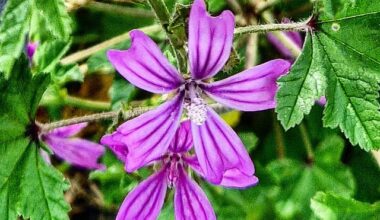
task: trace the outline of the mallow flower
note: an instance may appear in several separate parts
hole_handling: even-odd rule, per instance
[[[30,61],[31,60],[32,60],[33,57],[36,50],[38,46],[38,43],[34,42],[28,42],[26,48],[26,54]]]
[[[125,169],[131,172],[160,157],[166,152],[179,124],[183,111],[191,121],[191,129],[194,142],[194,146],[200,166],[206,178],[211,182],[216,184],[221,182],[224,174],[227,170],[234,169],[242,176],[252,176],[254,172],[254,166],[243,144],[237,135],[217,114],[214,110],[207,105],[205,97],[211,98],[226,106],[244,111],[259,111],[275,107],[276,78],[287,72],[290,66],[289,62],[284,60],[274,60],[244,71],[223,80],[214,82],[210,79],[220,71],[228,59],[232,48],[234,29],[234,15],[229,11],[225,11],[217,17],[213,17],[208,14],[203,0],[195,0],[191,8],[188,31],[188,46],[190,73],[190,77],[183,77],[168,61],[154,42],[142,32],[138,30],[131,31],[131,46],[127,51],[113,50],[107,51],[108,58],[118,72],[131,83],[140,88],[157,94],[170,94],[171,99],[155,109],[150,111],[122,124],[112,135],[114,141],[113,146],[120,150],[119,157],[126,157]]]
[[[80,123],[54,129],[46,133],[42,133],[40,137],[42,141],[48,145],[48,146],[56,156],[64,160],[73,165],[78,166],[83,168],[94,169],[105,169],[104,165],[98,163],[97,160],[102,156],[105,151],[105,147],[101,145],[81,138],[73,137],[78,134],[81,130],[87,126],[87,123]],[[45,153],[41,153],[45,159],[49,159]]]
[[[197,158],[189,152],[193,144],[190,128],[190,121],[188,120],[181,123],[166,153],[152,162],[156,168],[156,172],[142,182],[134,189],[129,193],[121,205],[116,218],[117,220],[138,219],[157,219],[164,202],[166,194],[168,188],[174,190],[174,205],[175,219],[200,220],[211,220],[216,219],[214,211],[205,194],[195,181],[191,179],[187,171],[189,167],[199,174],[203,175],[197,162]],[[226,173],[220,185],[232,187],[236,187],[236,185],[245,186],[256,184],[258,179],[254,177],[243,179],[236,178],[233,171],[229,173]]]

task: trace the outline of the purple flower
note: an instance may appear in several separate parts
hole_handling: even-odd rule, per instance
[[[174,188],[174,203],[175,219],[205,219],[209,220],[216,219],[213,209],[205,194],[197,184],[189,176],[186,170],[189,167],[203,176],[195,157],[190,155],[189,152],[193,144],[190,130],[191,126],[190,121],[184,121],[177,131],[166,153],[161,157],[153,161],[160,164],[160,168],[154,174],[149,177],[128,194],[120,208],[116,220],[133,219],[156,219],[163,205],[167,188]],[[225,173],[221,185],[232,187],[244,187],[252,185],[258,182],[257,178],[253,176],[247,176],[237,170],[234,169]],[[111,139],[110,144],[114,142]]]
[[[122,76],[139,88],[155,93],[174,93],[173,98],[157,108],[123,124],[111,135],[106,138],[115,140],[111,144],[116,150],[118,156],[125,159],[127,172],[131,172],[160,157],[166,152],[179,124],[183,109],[190,120],[195,150],[198,157],[199,164],[206,178],[211,182],[216,184],[220,183],[226,170],[235,169],[251,177],[254,173],[254,166],[243,144],[235,132],[219,117],[215,111],[206,104],[205,95],[227,106],[245,111],[258,111],[273,108],[275,104],[274,96],[277,88],[276,79],[287,72],[290,66],[289,62],[282,60],[273,60],[220,81],[214,82],[208,80],[221,70],[228,58],[232,47],[234,27],[234,15],[229,11],[225,11],[217,17],[212,17],[206,12],[205,3],[201,0],[195,0],[191,9],[189,21],[189,39],[188,46],[189,50],[190,78],[183,78],[164,56],[154,42],[141,31],[135,30],[131,32],[132,45],[127,51],[109,50],[108,55],[109,60]]]
[[[30,61],[31,60],[33,59],[33,56],[38,46],[38,43],[32,42],[28,42],[26,49],[26,53]]]
[[[97,161],[103,154],[105,150],[104,146],[79,138],[71,137],[80,132],[83,128],[87,126],[87,123],[80,123],[55,129],[47,133],[41,135],[41,139],[45,142],[58,157],[74,165],[85,168],[94,169],[105,169],[104,165],[98,164]],[[44,157],[46,158],[46,154]]]

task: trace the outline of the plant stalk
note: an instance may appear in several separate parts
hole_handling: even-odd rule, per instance
[[[107,112],[98,113],[67,119],[62,120],[49,123],[42,124],[38,122],[36,122],[41,128],[43,132],[49,131],[61,127],[84,122],[91,122],[103,120],[117,119],[120,116],[122,116],[123,120],[128,120],[132,118],[136,117],[146,112],[155,108],[157,106],[150,106],[148,107],[136,107],[126,110],[121,109]],[[226,112],[231,110],[231,109],[220,104],[216,103],[210,105],[216,112],[221,113]]]
[[[244,27],[241,27],[235,28],[234,34],[235,36],[239,36],[244,34],[255,33],[264,33],[278,31],[289,31],[306,32],[309,30],[308,21],[304,21],[306,22],[290,23],[269,24],[259,25],[252,25]]]
[[[307,155],[307,160],[310,162],[314,161],[314,153],[312,145],[305,125],[303,122],[299,125],[299,128],[304,145]]]
[[[179,71],[184,74],[187,73],[187,55],[185,47],[185,39],[179,37],[174,33],[172,33],[169,29],[170,22],[171,18],[170,14],[163,0],[148,0],[149,3],[156,15],[167,35],[170,43],[173,49],[177,62]]]

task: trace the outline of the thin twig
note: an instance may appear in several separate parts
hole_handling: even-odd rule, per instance
[[[43,124],[36,122],[41,128],[42,132],[46,132],[57,128],[84,122],[93,122],[103,120],[110,120],[117,119],[120,115],[125,121],[138,116],[146,112],[155,108],[155,106],[151,106],[149,107],[135,107],[131,109],[127,110],[116,110],[107,112],[97,113],[89,115],[81,116],[73,118]],[[216,112],[221,113],[230,111],[231,109],[220,104],[216,103],[210,105]]]
[[[61,59],[61,64],[64,65],[75,63],[84,59],[101,50],[106,49],[116,44],[130,39],[130,31],[129,31],[125,33],[98,44],[86,49],[79,51]],[[157,32],[161,30],[161,26],[159,25],[150,25],[152,26],[148,26],[138,29],[148,34],[151,34]]]
[[[172,33],[169,29],[170,22],[171,16],[163,0],[148,0],[148,2],[156,15],[167,35],[167,36],[172,47],[177,61],[179,71],[182,73],[187,73],[187,55],[185,47],[185,39],[178,37],[176,33]]]
[[[253,33],[264,33],[278,31],[292,31],[305,32],[309,30],[308,21],[304,21],[306,22],[290,23],[271,24],[259,25],[254,25],[243,27],[241,27],[235,28],[234,34],[237,36],[244,34]]]
[[[291,53],[294,58],[297,58],[301,53],[302,52],[300,47],[293,41],[284,33],[280,31],[275,31],[277,32],[272,32],[273,36],[277,38]],[[268,12],[264,12],[262,15],[263,18],[269,23],[273,23],[274,21],[273,15],[272,14]],[[303,22],[306,23],[308,23],[308,21]]]

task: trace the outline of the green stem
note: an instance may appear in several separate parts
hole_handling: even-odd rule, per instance
[[[306,32],[309,30],[308,21],[304,21],[306,22],[292,23],[288,23],[272,24],[258,25],[254,25],[243,27],[241,27],[235,28],[234,34],[237,36],[244,34],[253,33],[264,33],[278,31],[291,31]]]
[[[276,37],[291,53],[294,58],[297,58],[301,53],[301,48],[293,41],[283,32],[279,31],[272,33],[274,37]],[[269,23],[273,23],[274,21],[273,15],[269,12],[264,12],[262,15],[263,18]],[[294,22],[293,24],[295,24]]]
[[[157,106],[151,106],[147,107],[135,107],[125,110],[121,109],[107,112],[98,113],[67,119],[62,120],[44,124],[37,122],[36,123],[41,127],[42,131],[49,131],[61,127],[84,122],[92,122],[102,120],[117,119],[121,115],[124,120],[128,120],[132,118],[136,117],[156,107]],[[217,112],[220,113],[226,112],[231,110],[217,103],[209,105]]]
[[[299,126],[299,128],[304,145],[305,149],[306,149],[307,157],[308,161],[311,162],[314,160],[314,153],[312,145],[307,131],[306,127],[304,123],[301,123]]]
[[[110,109],[111,108],[111,104],[107,102],[95,101],[93,101],[67,95],[64,99],[64,104],[67,105],[75,107],[87,109],[97,111],[105,111]]]
[[[174,33],[172,33],[169,29],[170,21],[171,19],[170,14],[163,0],[148,0],[149,3],[156,15],[167,35],[174,52],[177,61],[178,67],[181,73],[187,73],[187,55],[185,47],[185,39],[179,37]]]
[[[273,113],[273,123],[274,133],[276,145],[276,149],[278,158],[282,159],[286,157],[285,148],[284,137],[284,133],[282,128],[277,120],[274,110]]]

